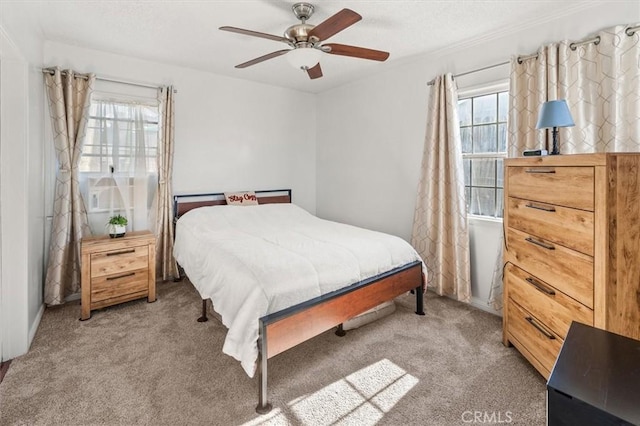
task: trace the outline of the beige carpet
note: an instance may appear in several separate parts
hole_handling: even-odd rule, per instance
[[[89,321],[79,322],[80,308],[77,303],[46,310],[29,353],[14,360],[0,387],[0,425],[28,424],[81,425],[269,425],[273,424],[318,425],[348,424],[359,425],[451,425],[504,423],[528,425],[545,425],[545,380],[513,349],[501,345],[501,319],[457,302],[429,294],[426,300],[426,317],[413,315],[414,299],[408,295],[398,298],[398,307],[392,315],[338,337],[330,331],[270,360],[269,396],[275,410],[261,417],[254,410],[257,400],[257,380],[248,378],[237,361],[221,353],[225,329],[217,320],[197,324],[201,302],[195,289],[187,282],[158,284],[158,302],[136,301],[95,312]]]

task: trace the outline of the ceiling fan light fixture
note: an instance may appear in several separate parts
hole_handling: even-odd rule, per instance
[[[316,48],[308,47],[299,47],[287,53],[286,57],[290,64],[294,67],[299,69],[306,70],[315,66],[319,62],[322,52]]]

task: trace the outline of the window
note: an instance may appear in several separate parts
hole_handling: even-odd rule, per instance
[[[144,168],[149,172],[155,172],[158,141],[158,104],[152,105],[131,101],[99,99],[92,99],[90,109],[87,134],[79,167],[79,172],[102,174],[110,172],[110,168],[114,166],[114,171],[132,171],[135,167],[136,153],[141,153],[140,146],[144,151]]]
[[[120,213],[128,218],[130,230],[150,229],[151,223],[149,213],[156,193],[157,183],[157,165],[159,108],[157,101],[141,98],[116,97],[98,94],[94,94],[91,101],[87,131],[79,166],[80,189],[84,199],[90,226],[94,233],[102,234],[109,216]]]
[[[461,92],[458,103],[465,183],[465,192],[468,214],[475,215],[501,218],[503,214],[503,160],[506,156],[507,140],[508,92],[505,83],[480,90]]]

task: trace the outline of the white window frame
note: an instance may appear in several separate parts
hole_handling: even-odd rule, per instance
[[[509,78],[488,83],[476,85],[458,90],[458,101],[465,99],[503,92],[509,91]],[[503,153],[498,152],[492,153],[463,153],[462,155],[463,159],[491,158],[491,159],[502,158],[507,158],[507,151]],[[470,218],[502,223],[504,218],[500,217],[481,215],[468,213],[468,217]]]

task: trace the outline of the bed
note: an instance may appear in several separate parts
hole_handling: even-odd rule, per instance
[[[228,331],[222,351],[237,359],[251,378],[257,370],[259,377],[259,396],[256,411],[262,415],[272,409],[267,398],[268,359],[334,327],[340,332],[342,323],[406,292],[414,291],[416,299],[416,314],[424,315],[423,298],[425,270],[421,258],[406,241],[394,236],[317,218],[291,202],[291,190],[254,191],[259,205],[245,206],[227,205],[223,193],[178,195],[174,197],[175,232],[174,255],[179,265],[201,296],[203,313],[199,321],[206,320],[206,302],[209,298]]]

